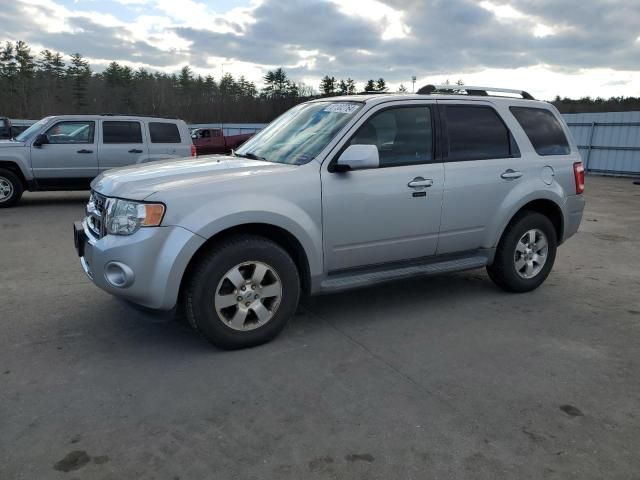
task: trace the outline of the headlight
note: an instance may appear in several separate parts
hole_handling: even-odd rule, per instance
[[[107,233],[117,235],[130,235],[134,233],[142,227],[155,226],[159,226],[162,220],[164,214],[165,208],[163,204],[142,203],[119,199],[109,199],[106,210],[106,215],[105,224]]]

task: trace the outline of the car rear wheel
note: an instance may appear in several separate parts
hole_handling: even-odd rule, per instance
[[[23,187],[22,183],[16,174],[9,170],[5,169],[0,169],[0,208],[10,207],[16,204],[21,198],[23,191]]]
[[[555,229],[549,218],[537,212],[525,211],[516,217],[506,229],[498,246],[493,264],[487,268],[489,276],[495,283],[506,291],[515,292],[525,292],[533,290],[543,283],[551,271],[555,259],[557,247],[557,238]]]
[[[254,346],[267,342],[280,333],[296,310],[300,294],[300,280],[296,265],[284,249],[270,240],[256,236],[244,235],[230,238],[217,245],[204,255],[188,280],[185,295],[185,312],[190,325],[219,348],[232,349]]]

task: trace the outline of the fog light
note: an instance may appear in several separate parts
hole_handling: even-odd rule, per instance
[[[109,284],[118,288],[125,288],[130,286],[133,284],[135,277],[133,270],[128,266],[120,262],[109,262],[105,267],[105,277]]]

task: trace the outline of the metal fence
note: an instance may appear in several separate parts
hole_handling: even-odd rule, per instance
[[[640,112],[609,112],[605,113],[594,113],[564,114],[563,116],[569,127],[581,153],[585,167],[588,172],[607,175],[636,176],[640,175]]]

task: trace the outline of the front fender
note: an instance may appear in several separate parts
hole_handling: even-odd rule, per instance
[[[22,151],[18,152],[8,151],[5,150],[13,150],[13,148],[3,148],[0,152],[0,167],[3,164],[12,164],[18,167],[26,180],[33,180],[33,174],[30,165],[30,156],[28,147],[19,147]]]
[[[303,248],[308,260],[311,276],[321,274],[323,261],[322,254],[322,236],[319,200],[317,206],[311,205],[300,205],[272,195],[258,194],[239,194],[224,197],[224,201],[208,203],[197,208],[180,220],[180,225],[203,237],[208,239],[227,229],[248,224],[266,224],[281,228],[295,237]]]

